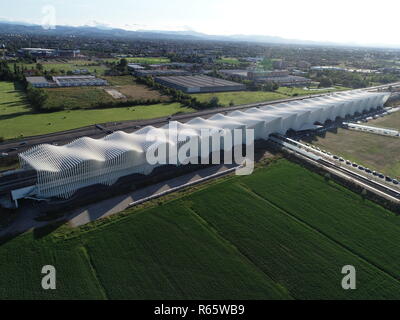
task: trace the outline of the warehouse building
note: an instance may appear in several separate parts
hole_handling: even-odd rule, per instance
[[[44,77],[40,76],[32,77],[26,77],[26,81],[32,85],[33,87],[40,88],[65,87],[69,87],[92,86],[104,86],[108,85],[108,81],[89,75],[85,75],[83,76],[52,76],[53,81],[48,80]]]
[[[71,87],[90,86],[104,86],[109,84],[106,80],[98,78],[94,76],[55,76],[57,77],[53,77],[53,81],[55,82],[58,87]]]
[[[212,77],[206,76],[183,76],[161,77],[157,77],[155,80],[156,82],[168,87],[177,89],[182,91],[186,93],[198,93],[217,92],[238,91],[245,90],[246,86],[242,84],[234,82]]]
[[[18,50],[18,55],[21,56],[30,56],[42,58],[60,57],[69,58],[74,58],[80,55],[80,50],[49,49],[41,48],[22,48]]]
[[[191,73],[185,70],[171,69],[157,69],[155,70],[135,70],[135,75],[139,77],[147,77],[166,76],[180,76],[191,75]]]
[[[149,150],[153,153],[161,148],[168,150],[170,146],[176,146],[176,153],[180,152],[183,145],[179,145],[170,135],[169,126],[167,125],[161,128],[145,127],[133,133],[117,132],[98,140],[85,137],[63,146],[47,145],[36,146],[19,155],[21,168],[37,171],[37,184],[29,195],[41,198],[69,198],[80,189],[99,184],[109,186],[114,185],[120,178],[136,174],[148,176],[157,168],[166,165],[160,163],[150,164],[146,156]],[[328,120],[335,120],[336,118],[372,110],[383,106],[390,96],[390,93],[372,92],[357,90],[349,92],[339,93],[323,97],[290,102],[274,106],[268,105],[258,108],[251,108],[244,112],[236,111],[226,114],[217,114],[208,119],[196,118],[184,124],[178,122],[174,122],[177,137],[182,133],[186,136],[197,137],[200,151],[204,145],[210,153],[219,152],[222,146],[210,144],[209,137],[203,138],[202,133],[203,129],[212,129],[218,140],[223,135],[232,135],[233,130],[254,129],[255,140],[266,140],[274,133],[284,134],[289,130],[301,130],[312,127],[317,123],[323,123]],[[178,165],[183,165],[194,156],[189,154]],[[236,145],[242,145],[243,141],[232,141]]]
[[[51,82],[44,77],[40,76],[37,76],[33,77],[26,77],[26,81],[31,85],[36,88],[48,88],[53,87],[56,85],[52,82]]]

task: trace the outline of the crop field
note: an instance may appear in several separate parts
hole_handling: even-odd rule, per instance
[[[84,87],[62,88],[55,88],[45,89],[48,95],[45,108],[58,110],[63,109],[88,109],[100,103],[108,103],[118,101],[109,94],[103,88],[114,89],[123,94],[128,100],[147,100],[149,99],[161,101],[168,101],[169,98],[160,94],[157,90],[152,90],[146,87],[145,85],[137,84],[131,76],[119,76],[114,77],[102,77],[109,82],[110,86],[104,87]]]
[[[116,101],[100,87],[77,87],[75,88],[57,88],[45,89],[48,96],[45,106],[48,109],[53,109],[57,110],[64,109],[86,109],[92,107],[94,104],[111,102]]]
[[[210,101],[213,97],[217,97],[220,103],[224,106],[228,106],[231,102],[236,105],[246,104],[276,100],[283,99],[287,98],[287,96],[283,94],[272,92],[264,92],[242,91],[232,92],[213,93],[193,94],[192,96],[197,98],[200,102],[206,102]]]
[[[142,100],[152,99],[164,101],[168,101],[171,99],[167,96],[162,96],[157,90],[151,89],[144,85],[137,83],[132,76],[115,76],[111,77],[102,77],[107,80],[112,87],[109,87],[118,91],[124,95],[131,100],[137,100],[144,99]]]
[[[117,108],[78,110],[69,110],[50,113],[31,113],[28,109],[26,113],[17,112],[9,114],[1,119],[0,132],[0,137],[4,137],[4,139],[8,139],[38,135],[73,129],[99,123],[129,120],[141,120],[161,117],[165,117],[182,112],[194,112],[194,109],[181,106],[179,103],[163,103],[146,106],[140,106]]]
[[[206,185],[169,201],[159,201],[157,205],[143,209],[130,209],[123,215],[111,217],[99,223],[72,230],[65,226],[50,233],[37,231],[14,238],[0,246],[0,299],[24,298],[31,299],[45,298],[56,299],[248,299],[400,299],[400,279],[397,272],[400,259],[400,217],[323,178],[285,160],[279,160],[265,168],[258,168],[252,176],[227,178]],[[58,289],[49,293],[40,289],[41,266],[53,263],[57,270]],[[346,265],[354,265],[357,271],[357,290],[347,292],[341,288],[342,268]]]
[[[382,136],[369,133],[342,129],[338,129],[337,132],[328,132],[324,137],[320,136],[312,141],[308,141],[317,146],[349,160],[389,176],[400,178],[400,138]],[[400,115],[395,114],[378,120],[383,122],[371,122],[371,125],[385,126],[394,127],[390,124],[396,124],[399,118],[391,120],[391,117]]]

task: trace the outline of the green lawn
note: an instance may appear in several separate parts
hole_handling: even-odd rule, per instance
[[[25,100],[26,98],[22,88],[12,82],[4,82],[0,81],[0,121],[4,119],[9,115],[27,112],[29,109]]]
[[[400,278],[398,274],[400,233],[400,219],[392,213],[321,177],[285,160],[279,160],[268,167],[257,169],[253,175],[246,177],[233,177],[211,183],[183,196],[176,195],[173,201],[162,201],[146,209],[130,209],[124,214],[72,231],[65,226],[49,234],[38,231],[21,236],[0,245],[0,299],[26,298],[75,299],[278,299],[400,299]],[[40,272],[42,265],[53,264],[57,270],[58,285],[56,291],[43,291],[40,287]],[[341,288],[342,268],[346,265],[354,265],[357,271],[357,290],[347,292]]]
[[[179,112],[192,112],[196,110],[184,107],[177,103],[167,103],[145,106],[141,106],[118,108],[83,110],[71,110],[49,113],[34,114],[29,112],[26,114],[9,114],[1,120],[0,131],[0,135],[6,139],[31,136],[45,134],[60,131],[67,130],[100,123],[129,120],[138,120],[155,118],[167,116],[175,114]]]
[[[205,102],[209,101],[213,97],[218,97],[220,104],[227,106],[232,102],[236,105],[246,104],[276,100],[283,99],[287,98],[287,96],[279,93],[271,92],[264,92],[242,91],[236,92],[229,92],[215,93],[193,94],[192,96],[197,98],[200,101]]]
[[[80,60],[72,60],[64,63],[62,62],[40,62],[43,66],[44,70],[49,72],[53,70],[57,72],[64,70],[65,72],[72,71],[78,69],[87,69],[91,73],[95,73],[102,76],[107,69],[107,67],[103,65],[95,66],[89,66],[95,62]],[[21,67],[25,67],[29,69],[35,69],[37,64],[27,64],[17,63]],[[13,70],[13,63],[9,63],[11,70]]]
[[[336,87],[333,89],[326,89],[322,88],[320,89],[316,88],[314,89],[306,90],[302,88],[280,87],[276,92],[289,96],[297,96],[310,95],[326,93],[334,91],[339,91],[350,90],[349,88],[341,87]]]
[[[222,64],[239,65],[240,63],[240,61],[236,58],[224,57],[215,61],[218,62],[216,63]]]

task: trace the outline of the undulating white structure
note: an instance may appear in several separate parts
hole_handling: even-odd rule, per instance
[[[185,141],[176,143],[176,139],[169,138],[171,134],[168,126],[161,128],[156,128],[148,126],[134,133],[116,132],[102,139],[95,140],[87,137],[81,138],[65,146],[39,145],[19,155],[22,168],[32,169],[37,172],[36,196],[44,198],[70,198],[78,189],[97,184],[112,185],[121,177],[137,173],[148,175],[157,167],[165,164],[149,164],[146,154],[161,146],[169,150],[179,150]],[[209,153],[219,151],[223,146],[217,146],[204,139],[201,134],[203,129],[213,129],[215,134],[222,136],[229,134],[235,129],[254,129],[255,139],[268,139],[272,133],[284,134],[289,130],[303,130],[315,128],[315,124],[358,113],[382,107],[389,97],[391,93],[378,93],[356,90],[322,97],[291,102],[272,106],[268,105],[243,111],[236,111],[226,114],[218,114],[208,119],[196,118],[184,124],[180,123],[174,123],[175,133],[197,138],[199,146],[209,146]],[[243,140],[236,143],[241,145]]]

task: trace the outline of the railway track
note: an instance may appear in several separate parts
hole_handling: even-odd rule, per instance
[[[395,198],[400,199],[400,192],[389,187],[379,183],[373,180],[368,179],[368,178],[353,171],[334,164],[326,160],[321,158],[318,162],[325,166],[341,172],[367,185],[388,195]]]

